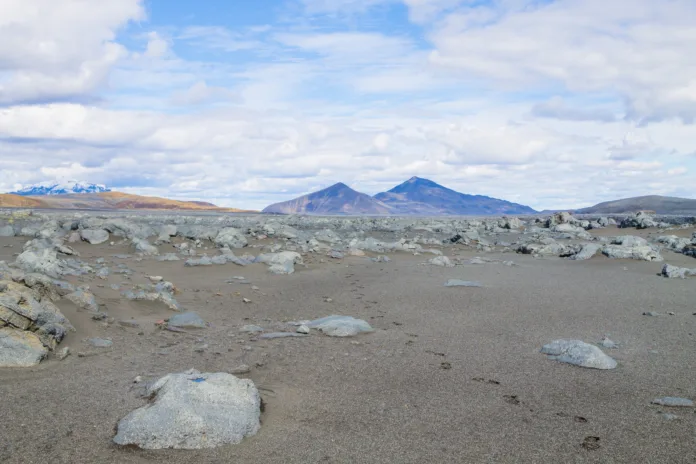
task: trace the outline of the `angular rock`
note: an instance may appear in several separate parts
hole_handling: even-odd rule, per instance
[[[260,429],[260,415],[261,401],[260,396],[253,382],[247,379],[239,379],[228,373],[202,373],[192,370],[185,373],[166,375],[147,389],[147,395],[152,398],[151,403],[130,413],[119,422],[114,442],[120,445],[135,445],[144,449],[203,449],[240,443],[245,437],[254,435]]]
[[[79,232],[82,240],[94,245],[100,244],[109,241],[109,235],[108,231],[100,229],[84,229]]]
[[[41,360],[45,358],[48,352],[47,348],[42,344],[38,336],[30,332],[14,328],[5,327],[0,329],[0,367],[30,367],[38,365]]]
[[[576,254],[570,257],[571,260],[587,260],[591,258],[597,254],[600,250],[600,246],[595,244],[584,244],[581,250]]]
[[[565,363],[587,368],[602,369],[612,369],[616,368],[617,364],[615,360],[604,353],[597,347],[578,340],[556,340],[542,347],[541,353],[549,355],[550,358]]]
[[[229,227],[231,228],[223,228],[217,235],[214,240],[215,244],[220,247],[227,247],[232,249],[237,248],[241,248],[246,247],[248,243],[246,238],[244,234],[238,229]]]
[[[692,276],[696,276],[696,268],[691,269],[678,267],[667,264],[664,265],[661,271],[661,276],[668,278],[679,278],[684,279]]]
[[[619,259],[632,259],[658,262],[663,261],[663,258],[658,251],[649,246],[633,246],[611,245],[606,245],[600,250],[604,255],[610,258]]]

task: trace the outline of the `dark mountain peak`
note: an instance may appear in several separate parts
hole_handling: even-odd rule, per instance
[[[515,214],[533,214],[534,210],[526,206],[480,195],[471,195],[457,192],[430,180],[415,176],[385,193],[376,194],[374,198],[386,204],[400,214],[445,215],[492,215]]]
[[[339,182],[337,183],[332,185],[324,189],[324,191],[335,191],[348,190],[355,191],[343,182]]]
[[[408,180],[388,191],[394,193],[398,193],[411,192],[417,189],[422,188],[437,188],[441,189],[450,190],[428,179],[418,177],[414,176]]]
[[[292,200],[272,205],[263,210],[265,212],[293,214],[293,213],[316,214],[387,214],[391,212],[390,208],[370,196],[355,190],[344,183],[340,182],[321,190]]]

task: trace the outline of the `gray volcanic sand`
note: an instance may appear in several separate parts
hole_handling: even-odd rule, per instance
[[[431,255],[390,254],[391,263],[375,263],[359,256],[319,263],[318,256],[289,276],[271,276],[264,265],[185,268],[182,262],[119,260],[110,256],[129,252],[126,247],[76,245],[87,263],[104,256],[112,272],[121,261],[135,271],[131,282],[118,275],[88,282],[107,312],[118,320],[133,317],[144,325],[141,330],[97,323],[64,300],[59,305],[77,328],[60,346],[70,346],[73,354],[62,362],[51,357],[36,368],[0,371],[0,462],[9,463],[258,463],[470,463],[489,462],[542,463],[693,463],[696,455],[696,416],[694,410],[653,406],[649,401],[662,396],[696,397],[696,281],[657,277],[663,263],[611,260],[600,255],[584,263],[511,254],[478,255],[517,262],[513,267],[493,263],[442,268],[422,265]],[[115,446],[111,441],[118,420],[144,403],[133,380],[138,374],[149,380],[191,368],[209,372],[228,371],[243,363],[253,367],[248,375],[258,386],[266,405],[260,432],[239,445],[200,451],[145,451]],[[210,329],[175,333],[155,329],[154,321],[174,315],[160,304],[124,301],[109,283],[146,283],[146,275],[162,275],[180,288],[179,302],[211,323]],[[321,317],[339,313],[368,320],[377,332],[343,340],[312,333],[311,337],[255,341],[237,329],[246,323],[281,328],[280,322]],[[605,351],[620,362],[616,371],[584,369],[552,361],[538,352],[542,345],[558,338],[576,338],[595,344],[607,333],[621,348]],[[0,238],[0,260],[12,261],[25,239]],[[666,263],[696,268],[696,259],[664,251]],[[90,348],[80,340],[92,336],[113,339],[113,349]],[[449,278],[480,281],[484,288],[444,288]],[[443,249],[448,256],[473,257],[478,253],[459,247]],[[223,281],[239,274],[261,289]],[[589,450],[581,446],[586,437],[599,437],[599,449]],[[659,412],[677,413],[679,420],[667,421]],[[660,311],[661,317],[642,316],[643,311]],[[208,346],[202,354],[193,350],[205,342]],[[612,235],[639,233],[612,229]]]

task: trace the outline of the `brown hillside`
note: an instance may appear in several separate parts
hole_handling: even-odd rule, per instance
[[[33,198],[18,195],[8,194],[0,194],[0,207],[21,208],[43,208],[47,206],[43,201]]]
[[[15,207],[61,209],[94,209],[105,210],[128,209],[175,210],[186,210],[232,212],[248,212],[244,210],[232,208],[221,208],[209,203],[192,201],[181,201],[149,196],[143,196],[117,192],[103,192],[101,193],[77,194],[42,196],[22,196],[7,194],[0,194],[0,207]]]

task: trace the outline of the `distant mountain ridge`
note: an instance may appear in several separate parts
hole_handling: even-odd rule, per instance
[[[284,202],[277,203],[264,208],[263,213],[306,214],[344,214],[351,215],[366,214],[371,215],[390,214],[392,209],[368,195],[356,191],[345,184],[340,182],[325,189]]]
[[[696,215],[696,199],[692,199],[675,197],[654,195],[634,197],[611,201],[603,202],[591,207],[574,210],[578,214],[615,214],[630,213],[645,210],[655,211],[658,214],[689,215]]]
[[[157,197],[143,196],[110,191],[97,193],[59,194],[30,196],[10,194],[0,194],[0,207],[19,208],[59,209],[70,210],[164,210],[186,210],[220,212],[249,212],[251,211],[232,208],[218,207],[210,203],[195,201],[181,201]]]
[[[380,193],[373,197],[356,191],[341,182],[325,189],[284,202],[273,204],[264,209],[266,213],[306,214],[387,215],[422,215],[426,216],[449,215],[502,215],[511,214],[520,215],[537,213],[531,207],[485,196],[463,194],[447,188],[427,179],[413,177],[407,181],[386,192]]]
[[[377,194],[374,198],[390,206],[398,214],[417,215],[502,215],[509,214],[513,215],[536,214],[535,210],[527,206],[514,203],[481,195],[471,195],[457,192],[427,179],[412,176],[412,178],[388,191]]]
[[[97,184],[73,180],[63,181],[65,182],[54,181],[50,181],[32,185],[24,188],[15,192],[10,192],[11,194],[25,196],[63,195],[66,194],[76,194],[111,192],[111,190],[102,184]]]

